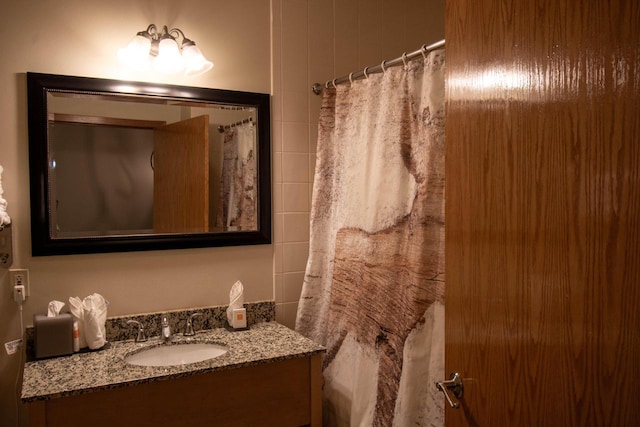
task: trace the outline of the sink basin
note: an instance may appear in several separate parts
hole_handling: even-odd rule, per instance
[[[150,348],[130,355],[125,357],[125,361],[129,364],[140,366],[155,366],[157,367],[182,365],[199,362],[215,358],[227,353],[228,349],[221,345],[210,343],[189,343],[185,344],[164,345]]]

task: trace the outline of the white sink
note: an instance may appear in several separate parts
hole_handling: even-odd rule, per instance
[[[155,366],[157,367],[182,365],[199,362],[215,358],[227,353],[228,349],[221,345],[209,343],[186,343],[184,344],[164,345],[150,348],[130,355],[125,357],[125,361],[129,364],[141,366]]]

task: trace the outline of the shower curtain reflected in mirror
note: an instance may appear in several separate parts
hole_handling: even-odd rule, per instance
[[[255,146],[256,130],[253,122],[247,122],[224,130],[222,176],[220,190],[220,201],[216,223],[216,229],[224,231],[238,231],[255,230],[257,226],[257,209],[256,205],[257,189],[257,174],[255,156]]]
[[[444,426],[443,399],[433,384],[444,377],[444,51],[437,51],[380,74],[325,90],[320,114],[318,146],[311,217],[310,253],[296,323],[297,331],[328,347],[323,364],[325,426]]]

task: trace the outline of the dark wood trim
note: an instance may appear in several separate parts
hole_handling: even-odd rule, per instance
[[[48,121],[81,124],[85,124],[111,126],[115,126],[132,128],[153,129],[166,124],[166,121],[145,120],[117,118],[98,116],[77,115],[56,113],[48,113]]]

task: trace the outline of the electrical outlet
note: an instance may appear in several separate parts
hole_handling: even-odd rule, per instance
[[[24,294],[25,298],[30,296],[29,277],[29,273],[28,269],[9,269],[9,280],[11,288],[11,293],[13,296],[15,286],[24,286]]]

